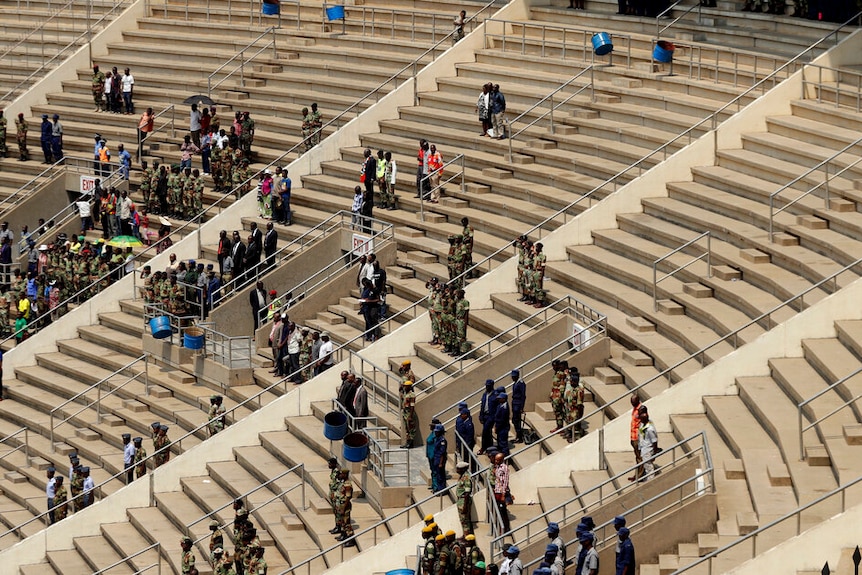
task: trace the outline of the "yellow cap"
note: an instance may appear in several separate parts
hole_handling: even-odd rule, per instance
[[[447,537],[455,537],[456,534],[454,530],[450,530],[445,533],[446,538]]]
[[[424,517],[424,522],[428,525],[434,522],[434,518],[432,514],[429,514]]]
[[[465,538],[466,541],[475,541],[475,535],[471,534],[468,534]]]
[[[411,361],[409,360],[403,360],[401,364],[402,367],[410,366],[411,365]]]
[[[441,534],[442,535],[438,535],[435,537],[435,541],[443,541],[445,540],[445,536]]]
[[[403,385],[408,387],[412,387],[414,384],[414,382],[412,381],[408,380],[404,382],[403,381]]]
[[[436,522],[433,522],[427,525],[430,527],[436,530],[438,526],[437,526]]]
[[[422,533],[424,534],[433,532],[433,530],[430,526],[426,526],[422,529]]]

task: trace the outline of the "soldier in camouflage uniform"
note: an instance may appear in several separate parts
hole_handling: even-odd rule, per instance
[[[567,416],[566,423],[571,424],[581,419],[584,413],[585,387],[581,380],[577,367],[569,369],[567,362],[562,362],[564,371],[566,371],[566,383],[564,395]],[[585,435],[584,427],[584,423],[582,422],[570,430],[567,434],[570,442]]]
[[[402,448],[410,448],[414,446],[417,429],[417,419],[415,411],[415,393],[413,389],[414,382],[408,380],[402,383],[399,389],[400,396],[402,421],[404,430]]]
[[[211,154],[210,158],[211,170],[211,174],[213,181],[213,188],[215,192],[220,192],[222,185],[222,165],[223,149],[221,146],[214,143],[211,147]]]
[[[455,312],[455,298],[449,285],[444,287],[442,302],[443,309],[441,317],[441,328],[443,340],[444,351],[449,355],[456,353]]]
[[[172,215],[176,216],[179,209],[179,205],[181,194],[180,172],[179,167],[172,167],[167,179],[167,195],[168,213]]]
[[[268,566],[263,556],[265,548],[259,544],[251,548],[251,558],[247,572],[250,575],[267,575]]]
[[[518,258],[516,284],[517,289],[521,296],[518,301],[526,301],[526,288],[524,279],[525,273],[526,245],[526,236],[521,235],[514,243],[517,253]]]
[[[329,490],[329,500],[335,515],[335,504],[336,494],[339,488],[340,481],[338,477],[341,468],[336,457],[331,457],[328,461],[328,466],[330,471]],[[341,533],[341,528],[336,517],[334,529],[328,530],[332,534],[337,534]]]
[[[301,113],[302,119],[301,130],[303,138],[303,142],[306,152],[312,148],[314,144],[312,138],[312,118],[307,107],[303,107]]]
[[[461,240],[460,236],[454,235],[448,236],[449,248],[447,256],[447,267],[450,284],[457,274],[457,262],[460,257],[460,248]]]
[[[531,306],[532,302],[533,274],[534,270],[534,259],[533,244],[531,241],[527,240],[524,245],[523,283],[522,290],[524,295],[522,300]]]
[[[472,573],[472,567],[476,566],[477,563],[485,561],[485,557],[482,551],[475,543],[475,535],[471,534],[465,537],[465,561],[466,559],[464,574],[468,574]]]
[[[55,522],[66,518],[68,514],[68,496],[66,488],[63,484],[64,479],[63,476],[58,474],[54,479],[55,489],[55,494],[53,499],[53,503],[55,508],[54,514]]]
[[[468,471],[469,467],[469,462],[461,461],[455,466],[459,476],[456,486],[456,503],[459,519],[462,529],[462,538],[473,534],[472,513],[472,506],[473,486],[472,479]]]
[[[250,175],[248,166],[249,162],[247,158],[242,158],[239,162],[238,167],[234,169],[232,177],[232,182],[236,195],[237,199],[239,199],[249,192],[251,184],[249,180]]]
[[[75,459],[70,466],[72,467],[70,481],[70,512],[73,510],[78,511],[82,508],[81,501],[81,494],[83,490],[83,476],[81,472],[81,465],[79,460]]]
[[[432,330],[432,339],[429,343],[432,345],[442,345],[440,316],[442,312],[442,293],[437,278],[432,278],[427,285],[429,289],[429,312]]]
[[[441,534],[435,537],[436,549],[436,556],[433,568],[433,575],[450,575],[453,573],[451,565],[452,563],[452,553],[450,548],[447,543],[445,535]]]
[[[159,428],[159,432],[154,441],[154,448],[155,452],[154,457],[154,466],[158,467],[168,462],[170,455],[170,447],[171,441],[167,436],[168,426],[162,424]]]
[[[181,560],[181,571],[182,575],[188,575],[195,566],[195,557],[192,550],[192,540],[188,537],[183,537],[181,540],[182,555]]]
[[[452,355],[460,355],[469,352],[469,345],[467,341],[467,329],[469,318],[470,302],[464,298],[465,294],[464,289],[459,289],[456,293],[456,299],[454,315],[455,321],[455,342],[453,346],[455,351]]]
[[[535,307],[540,308],[546,305],[546,293],[543,287],[544,273],[545,275],[546,255],[542,252],[543,247],[542,243],[537,242],[533,247],[532,260],[532,269],[530,277],[529,296],[527,302],[533,304]]]
[[[224,538],[218,520],[214,519],[210,521],[208,526],[211,533],[209,544],[210,556],[210,562],[214,567],[218,561],[215,555],[215,549],[223,549],[224,543]]]
[[[254,140],[255,122],[250,116],[249,111],[243,112],[241,125],[242,129],[240,136],[240,147],[245,158],[251,159],[251,148]]]
[[[302,369],[300,375],[301,381],[303,382],[311,379],[313,370],[311,353],[312,355],[313,340],[307,327],[303,327],[301,333],[300,352],[298,361]]]
[[[556,427],[552,432],[556,431],[563,427],[565,423],[565,406],[563,396],[565,381],[565,374],[559,361],[555,360],[552,364],[554,373],[550,395],[550,401],[555,417]]]
[[[464,217],[460,220],[463,227],[461,235],[462,239],[462,244],[464,249],[463,266],[465,270],[470,270],[473,266],[473,258],[474,238],[475,232],[473,227],[469,223],[469,218]],[[477,275],[471,270],[466,277],[471,278]]]
[[[29,160],[29,153],[27,147],[27,141],[28,125],[24,117],[23,113],[19,113],[17,119],[15,120],[16,128],[16,137],[19,153],[19,161],[25,161]]]
[[[435,541],[436,534],[434,529],[429,525],[425,525],[422,530],[423,546],[423,551],[421,559],[421,575],[433,575],[433,570],[436,559],[437,551]]]
[[[141,160],[141,170],[142,168],[141,179],[139,189],[143,197],[143,207],[149,209],[151,202],[151,184],[153,173],[153,168],[149,167],[146,160]]]
[[[312,146],[319,144],[321,139],[321,129],[323,125],[322,118],[322,114],[318,111],[318,107],[317,103],[312,103],[310,117],[311,115],[311,132]]]
[[[214,572],[215,575],[237,575],[233,567],[233,560],[230,556],[225,554],[223,547],[218,547],[213,550],[212,560]]]
[[[220,395],[212,395],[210,399],[211,403],[208,414],[208,429],[210,438],[225,428],[225,409],[223,405],[223,397]]]
[[[339,472],[339,488],[336,494],[336,513],[342,534],[336,539],[339,541],[346,541],[343,546],[348,547],[356,546],[356,541],[353,537],[354,533],[352,526],[351,514],[353,489],[352,484],[349,478],[349,470],[342,468]]]
[[[93,74],[91,82],[93,98],[95,106],[95,112],[100,112],[103,108],[103,99],[105,80],[106,79],[105,74],[101,72],[98,65],[93,65]]]
[[[133,463],[135,471],[135,478],[142,478],[146,473],[146,466],[147,454],[145,450],[142,446],[142,437],[134,437],[133,441],[135,449],[133,459]]]
[[[203,207],[202,202],[203,202],[204,180],[198,169],[194,169],[192,173],[195,180],[195,182],[192,193],[192,209],[190,219],[203,211]]]
[[[181,202],[179,211],[183,217],[190,219],[191,216],[195,183],[195,178],[192,174],[192,169],[187,167],[183,171]]]

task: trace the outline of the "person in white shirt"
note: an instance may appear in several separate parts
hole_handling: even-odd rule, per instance
[[[132,114],[134,110],[132,99],[133,95],[134,79],[128,67],[124,69],[124,74],[121,79],[122,93],[125,109],[125,114]]]
[[[131,440],[131,435],[127,433],[122,434],[124,467],[126,474],[126,483],[129,484],[134,480],[134,468],[133,463],[135,448]]]
[[[55,469],[53,466],[47,468],[46,474],[47,478],[46,487],[47,507],[48,511],[49,524],[53,524],[55,521],[55,516],[53,508],[54,506],[54,499],[56,492],[55,477]]]
[[[94,482],[90,474],[90,469],[87,465],[81,468],[81,472],[84,478],[83,482],[82,499],[82,508],[88,507],[94,503]]]
[[[332,357],[333,349],[333,345],[327,332],[323,332],[320,337],[323,342],[320,348],[320,357],[316,364],[316,375],[330,368],[334,365],[334,361]]]
[[[580,537],[580,542],[583,547],[587,549],[586,555],[584,561],[580,574],[576,575],[598,575],[599,569],[599,557],[597,552],[593,546],[594,536],[588,532],[582,534]]]
[[[520,551],[516,544],[509,547],[508,553],[511,558],[509,568],[509,575],[524,575],[525,573],[523,564],[519,557]]]

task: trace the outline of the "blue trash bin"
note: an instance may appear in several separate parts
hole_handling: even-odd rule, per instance
[[[263,2],[262,7],[262,14],[267,15],[276,15],[280,13],[280,8],[279,4],[275,3],[271,3]]]
[[[595,55],[603,56],[608,54],[613,51],[613,45],[610,34],[604,32],[600,32],[592,35],[592,43]]]
[[[345,19],[345,13],[344,6],[339,5],[337,6],[333,6],[326,8],[326,16],[328,21],[341,20]]]
[[[162,339],[170,337],[172,333],[170,325],[170,319],[166,316],[159,316],[151,319],[150,322],[151,333],[154,338],[158,339]]]
[[[334,441],[342,440],[346,436],[348,427],[346,415],[339,411],[334,411],[327,413],[324,417],[324,436],[328,439]]]
[[[676,47],[670,42],[662,41],[658,41],[654,48],[653,57],[655,61],[662,63],[670,63],[673,59],[673,53]]]
[[[183,339],[183,346],[188,349],[197,350],[204,348],[205,335],[203,329],[196,327],[189,327],[184,330]]]
[[[385,572],[385,575],[415,575],[415,571],[411,569],[395,569],[397,570],[392,570]]]
[[[362,462],[368,457],[368,438],[364,433],[354,432],[344,436],[343,447],[343,458],[348,461],[353,462]]]

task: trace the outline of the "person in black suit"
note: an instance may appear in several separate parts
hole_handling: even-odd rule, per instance
[[[248,237],[248,243],[246,247],[245,258],[243,266],[245,270],[245,276],[244,283],[251,282],[259,272],[256,266],[260,263],[261,257],[261,243],[257,240],[253,234]]]
[[[231,248],[231,257],[233,264],[233,276],[236,280],[235,285],[241,285],[245,267],[246,246],[241,239],[238,231],[233,231],[233,242]]]
[[[258,281],[254,289],[248,294],[253,316],[254,328],[255,332],[259,326],[262,312],[266,312],[266,293],[263,282]]]
[[[262,245],[263,241],[263,234],[259,229],[257,223],[253,221],[250,225],[251,233],[258,245]]]
[[[274,228],[273,222],[267,222],[267,231],[264,237],[263,244],[266,261],[265,268],[268,270],[274,267],[275,263],[275,255],[277,247],[278,235]]]

